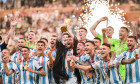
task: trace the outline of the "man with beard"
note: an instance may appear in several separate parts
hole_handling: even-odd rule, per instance
[[[39,76],[39,75],[37,75],[37,84],[48,84],[50,82],[48,81],[48,74],[47,73],[48,73],[49,68],[52,68],[53,65],[53,60],[52,60],[51,52],[50,51],[48,51],[48,56],[49,56],[49,58],[47,56],[45,56],[44,51],[45,50],[45,43],[43,41],[39,41],[37,42],[37,55],[32,57],[33,59],[35,59],[40,62],[41,65],[45,71],[45,70],[46,74],[45,76]],[[49,59],[51,59],[49,60]],[[49,66],[49,67],[48,67]]]
[[[101,78],[99,82],[99,79],[98,82],[95,81],[95,84],[99,84],[97,83],[101,84],[123,84],[123,82],[120,78],[118,70],[119,67],[117,67],[121,64],[129,64],[134,62],[138,59],[139,61],[140,55],[136,54],[138,55],[134,55],[136,56],[129,59],[124,59],[120,57],[116,58],[113,62],[113,68],[112,66],[109,70],[108,65],[108,64],[110,61],[110,53],[109,55],[110,51],[110,45],[105,43],[104,43],[101,48],[101,55],[103,59],[104,60],[101,60],[97,62],[90,64],[92,65],[87,66],[79,65],[75,64],[75,62],[73,62],[72,61],[71,66],[85,71],[96,69],[99,69],[100,75],[101,73],[100,77],[103,79],[101,81]]]
[[[81,65],[89,65],[90,63],[90,56],[89,55],[85,53],[85,44],[83,42],[79,42],[77,46],[77,53],[78,55],[73,57],[75,62]],[[93,83],[93,80],[92,79],[87,77],[86,74],[86,72],[81,70],[79,70],[81,77],[82,81],[81,79],[81,84],[89,84]]]
[[[16,79],[15,74],[19,74],[19,72],[15,63],[10,61],[10,51],[8,49],[4,49],[2,52],[2,62],[0,62],[0,70],[2,74],[2,81],[3,83],[1,84],[8,84],[6,83],[11,84],[15,84],[19,78],[19,76],[17,80],[16,81],[15,77]]]
[[[140,68],[139,63],[140,65],[140,59],[136,60],[137,58],[134,56],[139,55],[140,55],[140,48],[138,48],[136,49],[135,47],[137,43],[137,41],[134,36],[129,36],[127,42],[127,44],[128,50],[123,52],[118,56],[120,56],[124,59],[129,59],[134,58],[136,61],[134,63],[125,65],[126,73],[125,79],[125,83],[134,84],[139,84],[140,82]]]
[[[26,40],[23,38],[19,38],[18,43],[18,51],[14,53],[12,57],[11,56],[11,60],[15,62],[16,63],[20,63],[22,59],[22,56],[21,51],[22,47],[26,46]]]
[[[82,27],[79,29],[79,32],[80,40],[78,41],[83,42],[85,43],[87,41],[86,37],[87,33],[87,29]]]
[[[57,48],[55,63],[54,61],[53,74],[54,78],[56,83],[59,84],[64,83],[68,84],[68,83],[72,84],[70,83],[74,83],[78,82],[76,81],[77,79],[74,74],[77,74],[77,72],[78,71],[74,70],[74,73],[69,66],[69,62],[68,63],[67,60],[70,61],[68,60],[68,56],[73,55],[77,55],[76,52],[76,47],[78,42],[76,37],[73,38],[72,35],[71,36],[68,30],[67,32],[65,32],[61,35],[59,37],[56,43],[56,50]],[[61,37],[62,35],[62,39]]]
[[[30,49],[27,47],[22,47],[21,51],[22,53],[23,58],[22,63],[21,63],[19,68],[20,72],[20,84],[33,84],[37,83],[36,75],[39,75],[43,77],[46,76],[46,73],[43,68],[39,62],[39,61],[32,59],[31,60],[29,56],[30,52]]]
[[[107,31],[105,32],[107,36],[107,39],[111,45],[111,51],[115,51],[115,44],[119,42],[119,40],[117,39],[113,39],[112,36],[114,34],[114,30],[113,27],[109,26],[107,27]],[[103,36],[101,35],[95,30],[98,25],[100,22],[108,20],[108,18],[107,17],[103,17],[101,18],[91,26],[90,30],[94,37],[97,37],[101,39],[101,45],[103,42]]]
[[[31,30],[28,34],[28,41],[26,41],[26,46],[30,48],[31,49],[36,49],[37,43],[35,40],[35,33],[32,31]]]
[[[97,55],[100,54],[101,41],[100,38],[96,37],[93,39],[93,41],[95,45],[95,52]]]

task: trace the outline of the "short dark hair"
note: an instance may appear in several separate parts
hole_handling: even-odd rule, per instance
[[[87,33],[87,29],[83,27],[79,28],[82,29],[86,31]]]
[[[37,44],[39,43],[43,43],[45,47],[45,42],[41,41],[38,41]]]
[[[27,47],[23,46],[22,48],[26,48],[29,52],[31,50]]]
[[[137,43],[137,38],[136,40],[135,36],[130,36],[127,38],[133,38]]]
[[[65,32],[64,31],[63,36],[66,35],[68,35],[69,37],[69,33]]]
[[[19,38],[19,40],[22,39],[26,42],[26,39],[24,38]]]
[[[52,37],[57,37],[57,35],[52,35]]]
[[[111,48],[110,44],[106,43],[101,44],[104,45],[110,48],[111,50]]]
[[[129,29],[126,27],[121,27],[121,29],[125,29],[129,34]]]
[[[113,30],[115,29],[111,26],[106,27],[108,28],[112,28]]]
[[[2,37],[0,35],[0,40],[2,40]]]
[[[48,39],[46,38],[41,38],[40,41],[43,40],[45,40],[48,44]]]
[[[95,46],[95,43],[92,41],[87,41],[84,43],[88,43],[88,42]]]
[[[83,42],[79,42],[77,43],[82,43],[84,45],[86,44]]]
[[[31,32],[36,33],[33,31],[28,31]]]
[[[101,43],[101,39],[97,37],[93,38],[96,39],[100,41]]]

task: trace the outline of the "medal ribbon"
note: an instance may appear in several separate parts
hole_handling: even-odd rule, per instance
[[[28,67],[29,60],[28,58],[26,66],[27,65]],[[25,64],[24,66],[24,61],[22,63],[24,69]]]
[[[21,55],[19,59],[19,56],[20,52],[18,52],[17,56],[17,60],[21,60],[22,54]]]
[[[106,76],[107,79],[108,75],[108,73],[109,69],[107,64],[107,72],[106,69],[105,64],[103,60],[103,63]],[[109,58],[109,62],[107,63],[110,63],[110,56]]]
[[[76,56],[77,57],[81,56],[85,51],[82,51],[81,53]]]
[[[43,66],[43,62],[45,55],[43,55],[41,62],[42,67]],[[39,61],[38,57],[40,56],[37,56],[37,60]]]

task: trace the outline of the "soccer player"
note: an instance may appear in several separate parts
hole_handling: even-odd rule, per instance
[[[138,59],[138,60],[131,64],[129,64],[125,65],[126,73],[125,79],[125,83],[134,84],[139,84],[140,82],[140,75],[139,71],[140,73],[140,68],[139,63],[140,65],[140,59]],[[140,56],[140,48],[135,48],[135,47],[137,43],[137,41],[134,36],[129,36],[127,42],[128,50],[123,52],[118,56],[120,56],[125,59],[135,58],[135,55],[139,54]]]
[[[35,59],[40,62],[41,66],[42,66],[46,73],[46,75],[45,76],[41,76],[37,75],[37,84],[48,84],[49,83],[48,78],[48,73],[47,75],[49,67],[47,67],[51,65],[52,68],[53,66],[52,67],[53,63],[52,59],[51,55],[50,57],[51,53],[50,51],[49,58],[47,56],[46,57],[44,53],[45,47],[45,43],[42,41],[38,41],[37,44],[37,55],[32,57],[34,59]],[[48,51],[48,53],[49,53],[49,52]],[[50,60],[49,61],[49,59],[50,59]]]
[[[76,53],[76,49],[78,41],[76,37],[72,35],[68,32],[69,33],[65,32],[61,35],[60,35],[56,43],[56,50],[57,48],[55,63],[54,61],[53,74],[55,81],[57,84],[62,83],[67,83],[65,84],[72,83],[76,83],[77,81],[78,76],[77,79],[73,73],[73,70],[70,70],[70,67],[66,64],[68,64],[67,61],[67,59],[66,58],[71,55],[77,55]],[[75,73],[76,75],[76,72]]]
[[[46,38],[42,38],[39,40],[45,42],[45,45],[47,51],[48,49],[48,39]]]
[[[117,39],[113,39],[112,36],[114,34],[114,30],[113,27],[109,26],[107,27],[107,31],[105,32],[107,36],[107,40],[110,42],[111,46],[111,51],[115,51],[115,44],[119,42],[119,40]],[[101,39],[101,45],[103,42],[103,36],[101,35],[95,30],[97,26],[100,22],[105,21],[109,18],[106,17],[103,17],[101,18],[91,26],[90,30],[94,37],[97,37]]]
[[[79,29],[79,32],[80,40],[78,41],[83,42],[85,43],[87,41],[86,37],[87,33],[87,29],[82,27]]]
[[[90,66],[86,66],[78,65],[73,62],[71,64],[72,67],[78,68],[82,70],[89,71],[87,70],[99,69],[101,75],[100,77],[104,78],[98,82],[100,82],[100,84],[106,84],[104,83],[111,84],[123,84],[123,82],[120,78],[118,70],[119,67],[117,67],[121,64],[129,64],[135,62],[138,58],[139,60],[140,56],[136,55],[134,55],[136,56],[130,59],[125,60],[127,59],[123,59],[120,57],[116,58],[113,62],[113,67],[109,69],[108,66],[109,61],[110,63],[110,53],[109,55],[110,51],[110,45],[105,43],[104,43],[101,48],[101,55],[103,59],[104,60],[101,60],[97,62],[91,64]],[[94,83],[97,84],[97,82]]]
[[[85,53],[85,43],[83,42],[79,42],[77,46],[77,53],[78,55],[73,57],[75,62],[81,65],[89,65],[90,63],[90,56],[89,55]],[[92,78],[88,78],[86,75],[86,71],[79,70],[81,77],[82,81],[81,79],[81,84],[89,84],[93,83],[93,82]]]
[[[37,43],[35,40],[35,32],[31,31],[28,33],[28,41],[26,41],[26,46],[30,48],[31,49],[36,49]]]
[[[30,49],[27,47],[22,47],[21,51],[22,53],[23,59],[22,63],[21,63],[19,68],[20,72],[20,84],[31,84],[29,83],[35,84],[37,82],[36,75],[46,76],[46,73],[43,68],[39,62],[40,61],[38,61],[34,59],[30,59],[29,55],[30,53]]]
[[[100,38],[96,37],[93,39],[95,46],[95,52],[97,55],[100,54],[101,41]]]
[[[15,62],[15,63],[19,63],[19,65],[22,59],[22,56],[21,51],[22,47],[25,47],[26,45],[26,40],[23,38],[19,38],[18,42],[17,46],[18,44],[18,51],[14,53],[12,57],[11,56],[11,60]]]
[[[119,31],[119,36],[120,42],[116,43],[115,45],[115,49],[116,55],[117,55],[126,50],[128,50],[127,43],[127,39],[129,31],[128,30],[126,27],[121,27]],[[123,80],[125,79],[125,65],[120,65],[120,73]],[[108,43],[108,41],[107,41],[105,32],[107,31],[106,27],[105,29],[102,29],[103,33],[103,37],[105,41],[104,42],[104,43]]]
[[[10,51],[8,49],[4,49],[2,52],[2,62],[0,62],[0,69],[2,72],[1,71],[2,75],[2,78],[3,84],[14,84],[18,81],[14,80],[16,79],[15,75],[18,74],[19,74],[19,72],[15,63],[11,61],[10,60]]]
[[[56,35],[52,35],[51,39],[50,40],[50,49],[52,57],[53,62],[55,62],[56,54],[56,50],[57,52],[56,47],[56,42],[57,36]],[[55,84],[55,83],[52,71],[53,70],[49,69],[49,84]]]

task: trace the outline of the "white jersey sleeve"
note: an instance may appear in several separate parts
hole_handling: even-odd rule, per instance
[[[33,60],[35,61],[34,64],[35,68],[38,70],[41,68],[43,68],[40,63],[39,61]]]

